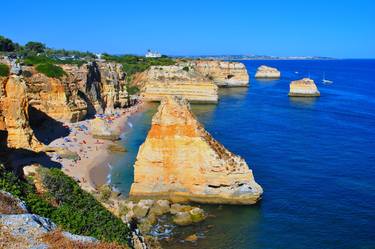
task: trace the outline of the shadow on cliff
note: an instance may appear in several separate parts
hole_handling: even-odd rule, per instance
[[[52,161],[48,155],[44,152],[35,152],[31,150],[23,149],[19,149],[11,148],[7,147],[7,135],[8,137],[7,131],[0,131],[0,162],[7,166],[12,168],[15,171],[20,174],[22,174],[22,170],[23,166],[29,165],[34,163],[39,164],[47,168],[61,168],[62,166],[60,163]]]
[[[86,118],[89,119],[94,118],[96,113],[96,110],[94,106],[87,96],[81,91],[78,90],[78,96],[80,97],[86,102],[87,106],[87,111]]]
[[[47,145],[52,142],[52,141],[61,137],[69,136],[70,130],[68,127],[64,127],[63,123],[56,120],[52,118],[45,113],[31,106],[29,108],[29,122],[32,129],[36,138],[41,142]]]

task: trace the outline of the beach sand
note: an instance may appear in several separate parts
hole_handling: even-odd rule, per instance
[[[113,143],[112,141],[93,138],[90,132],[91,128],[91,123],[89,119],[75,123],[69,123],[63,124],[71,130],[70,135],[55,140],[49,144],[49,147],[55,147],[67,149],[78,154],[79,158],[80,159],[76,160],[66,158],[62,158],[56,153],[51,153],[51,160],[61,163],[63,172],[75,179],[83,189],[90,192],[95,191],[97,187],[105,183],[106,183],[109,170],[107,161],[110,154],[107,149],[108,146]],[[141,109],[143,105],[141,102],[133,106],[125,109],[119,109],[116,113],[119,115],[112,115],[112,122],[109,124],[112,130],[120,134],[125,128],[127,118]]]

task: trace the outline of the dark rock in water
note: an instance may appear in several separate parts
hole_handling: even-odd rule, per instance
[[[192,224],[193,222],[193,221],[189,213],[190,212],[177,212],[173,218],[173,222],[178,225],[182,226],[186,226]]]

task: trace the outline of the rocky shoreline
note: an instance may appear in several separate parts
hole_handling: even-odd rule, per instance
[[[61,77],[53,78],[38,72],[34,66],[20,66],[12,61],[4,61],[12,68],[10,76],[0,78],[0,127],[2,131],[1,144],[6,152],[5,163],[25,176],[36,175],[42,166],[57,167],[77,182],[81,188],[94,195],[107,209],[130,225],[135,221],[144,234],[150,233],[150,229],[157,224],[159,217],[168,216],[175,225],[185,226],[203,221],[207,216],[204,210],[196,206],[183,205],[178,202],[226,203],[235,204],[253,204],[260,199],[263,190],[255,182],[251,173],[243,159],[234,155],[212,138],[194,118],[188,108],[188,103],[184,100],[177,101],[172,95],[181,95],[193,102],[216,103],[218,99],[217,87],[248,86],[249,78],[245,67],[242,63],[210,61],[200,61],[180,62],[173,66],[153,66],[144,72],[134,76],[134,83],[141,87],[141,98],[130,97],[125,73],[120,63],[93,61],[80,66],[64,64],[60,66],[65,73]],[[192,135],[192,141],[201,141],[197,148],[202,147],[203,157],[211,153],[206,159],[210,162],[208,166],[204,166],[204,160],[199,163],[201,170],[210,172],[196,182],[197,187],[188,191],[169,191],[167,196],[161,191],[156,195],[150,192],[141,193],[139,167],[136,167],[136,181],[131,191],[131,197],[137,197],[138,201],[125,199],[117,193],[111,190],[110,186],[105,185],[109,171],[106,162],[110,153],[127,153],[117,142],[129,116],[143,108],[143,101],[162,101],[161,108],[166,108],[166,113],[180,112],[188,114],[186,121],[192,125],[190,130],[178,125],[179,116],[174,131],[188,136]],[[144,248],[144,242],[139,233],[139,247]],[[193,241],[198,239],[192,235],[186,241]],[[182,176],[165,175],[170,178]],[[148,199],[149,194],[157,200]],[[110,198],[102,196],[108,194],[108,186]],[[185,104],[172,105],[180,102]]]

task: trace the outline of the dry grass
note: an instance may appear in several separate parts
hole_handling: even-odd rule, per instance
[[[16,237],[15,237],[4,227],[0,224],[0,249],[20,248],[26,248],[29,246],[27,242],[24,238]]]
[[[65,249],[127,249],[130,248],[126,246],[113,243],[107,243],[103,242],[95,243],[84,243],[72,241],[69,240],[62,235],[61,231],[55,231],[46,234],[41,238],[43,242],[44,242],[49,245],[49,249],[60,249],[64,248]]]
[[[8,196],[1,193],[0,194],[0,214],[20,214],[25,213],[22,209],[18,207],[17,202],[12,198]]]

